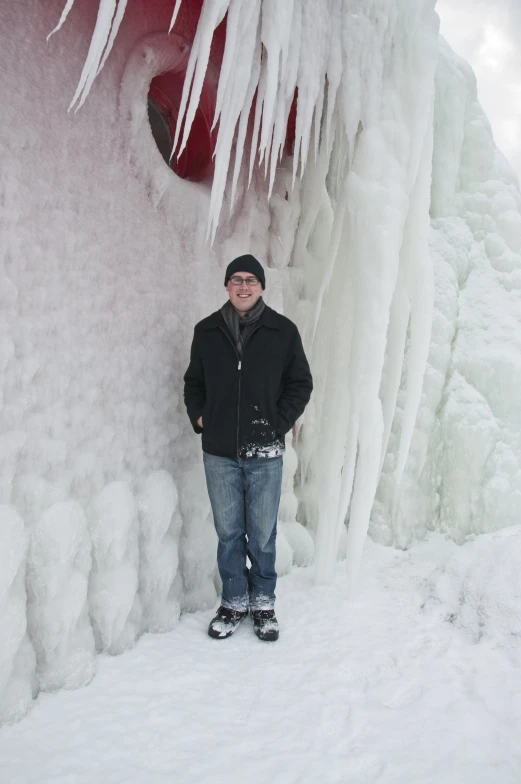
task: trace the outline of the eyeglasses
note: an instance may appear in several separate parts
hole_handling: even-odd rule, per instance
[[[228,280],[235,286],[239,286],[244,283],[248,286],[253,286],[257,285],[260,281],[255,277],[250,277],[243,279],[242,277],[234,276]]]

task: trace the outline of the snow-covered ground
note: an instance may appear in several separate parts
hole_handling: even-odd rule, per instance
[[[299,569],[279,581],[278,613],[282,631],[278,644],[259,643],[248,619],[232,639],[213,641],[205,635],[211,611],[184,615],[176,629],[165,635],[145,635],[125,657],[98,657],[98,675],[86,689],[39,695],[34,709],[23,722],[0,730],[1,781],[10,784],[120,784],[197,784],[308,784],[395,784],[518,784],[521,777],[521,678],[520,579],[514,567],[521,553],[521,527],[479,537],[461,547],[437,533],[405,553],[366,541],[359,597],[346,600],[344,563],[338,564],[332,586],[314,587],[311,569]]]

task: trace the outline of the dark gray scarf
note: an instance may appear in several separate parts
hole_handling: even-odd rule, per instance
[[[229,300],[222,306],[221,310],[225,323],[233,338],[239,357],[242,359],[244,345],[249,335],[265,309],[265,304],[261,296],[254,306],[241,317],[238,314]]]

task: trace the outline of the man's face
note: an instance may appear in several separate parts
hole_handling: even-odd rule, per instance
[[[229,280],[226,286],[232,306],[240,313],[245,313],[251,309],[257,302],[261,296],[263,290],[260,282],[253,274],[246,272],[236,272]]]

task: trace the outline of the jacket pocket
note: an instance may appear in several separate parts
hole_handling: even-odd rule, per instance
[[[203,407],[202,417],[203,425],[203,429],[208,433],[210,426],[210,411],[208,403],[208,398]]]
[[[281,416],[280,413],[277,413],[277,428],[280,435],[283,439],[286,434],[292,429],[292,425],[287,422],[286,419]]]

